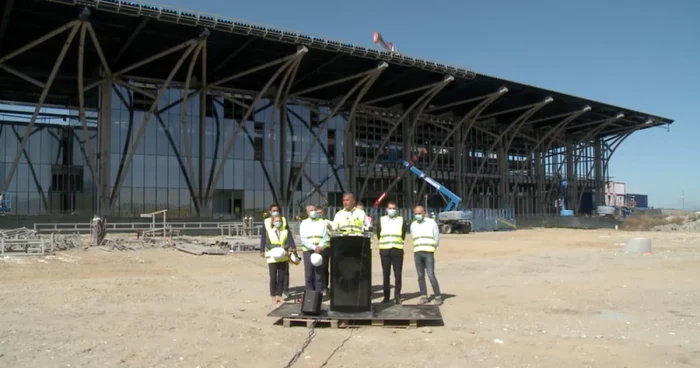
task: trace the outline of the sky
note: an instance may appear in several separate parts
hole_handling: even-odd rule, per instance
[[[649,206],[700,210],[700,38],[700,0],[641,1],[637,0],[527,0],[494,0],[488,1],[450,0],[364,0],[342,1],[300,0],[293,1],[159,0],[160,4],[294,30],[310,35],[372,47],[372,33],[378,31],[404,54],[465,68],[474,71],[673,119],[671,128],[653,128],[632,134],[614,154],[610,164],[610,175],[614,180],[626,183],[628,193],[649,194]]]

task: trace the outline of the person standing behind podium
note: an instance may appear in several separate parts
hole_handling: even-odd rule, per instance
[[[425,209],[421,205],[414,207],[414,220],[410,226],[410,232],[412,236],[414,257],[419,287],[421,298],[418,304],[426,304],[428,301],[428,296],[425,278],[426,270],[435,296],[435,304],[442,305],[442,299],[438,282],[434,272],[435,268],[435,260],[434,255],[439,246],[439,228],[435,220],[426,216]]]
[[[343,206],[342,210],[337,212],[331,225],[332,230],[337,231],[344,235],[355,234],[362,234],[366,216],[364,210],[356,208],[356,204],[354,194],[350,193],[345,193],[342,198]]]
[[[275,216],[280,216],[281,220],[281,225],[280,230],[287,230],[287,221],[285,217],[280,214],[280,208],[278,204],[274,203],[269,207],[269,212],[270,216],[264,220],[264,228],[266,232],[269,229],[273,229],[273,225],[272,220]],[[287,267],[287,271],[286,282],[283,292],[284,297],[289,295],[289,282],[290,278],[289,273],[289,267]]]
[[[305,272],[305,286],[307,290],[323,292],[323,266],[314,266],[311,262],[311,254],[315,252],[321,254],[324,249],[329,245],[329,239],[327,225],[325,221],[318,217],[315,206],[309,204],[306,208],[308,218],[302,221],[300,225],[300,236],[303,246],[303,260]]]
[[[390,303],[390,281],[391,269],[393,268],[395,281],[394,300],[396,304],[401,304],[402,274],[404,255],[404,242],[407,230],[407,226],[402,216],[397,214],[397,203],[391,200],[387,204],[387,215],[380,218],[376,227],[378,239],[380,257],[383,273],[383,288],[384,298],[383,303]]]
[[[269,280],[270,293],[273,303],[282,303],[282,294],[288,284],[289,266],[289,258],[288,256],[290,252],[296,252],[296,246],[292,234],[286,229],[282,229],[282,218],[278,215],[270,217],[272,228],[265,228],[261,235],[261,257],[265,258],[268,264],[270,281]],[[283,247],[288,254],[283,258],[274,259],[270,254],[273,248]]]

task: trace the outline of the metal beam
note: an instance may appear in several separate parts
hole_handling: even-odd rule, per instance
[[[322,120],[315,139],[309,147],[302,163],[300,172],[295,179],[291,188],[296,188],[301,180],[302,173],[310,158],[316,143],[320,143],[320,136],[327,127],[328,122],[335,116],[344,105],[347,100],[362,86],[363,87],[356,97],[350,110],[349,119],[354,119],[354,114],[358,105],[361,100],[381,74],[389,65],[385,62],[381,62],[371,73],[366,75],[351,88],[341,99],[335,106],[333,110]],[[292,204],[297,191],[293,191],[288,203],[290,205]]]
[[[222,161],[217,166],[213,176],[208,185],[204,196],[207,200],[211,197],[212,191],[212,185],[217,182],[227,158],[233,148],[237,137],[248,118],[255,109],[255,105],[267,92],[270,87],[283,71],[291,65],[293,61],[308,52],[308,48],[301,46],[296,53],[290,55],[249,70],[244,72],[239,73],[209,85],[209,87],[214,87],[218,84],[220,84],[271,66],[284,63],[272,76],[258,93],[250,105],[250,106],[231,135],[222,156]],[[228,136],[228,133],[223,136]]]
[[[370,170],[374,170],[375,167],[382,149],[388,144],[397,128],[402,124],[405,119],[412,115],[414,109],[418,107],[417,111],[413,116],[413,123],[409,133],[413,133],[413,128],[418,120],[419,116],[431,100],[445,87],[455,79],[451,76],[446,76],[443,81],[412,89],[403,93],[395,94],[387,97],[387,98],[414,92],[417,91],[427,90],[406,109],[390,130],[378,148],[373,160],[369,166]],[[362,198],[366,190],[371,175],[367,175],[360,191],[358,198]],[[385,97],[374,101],[387,99]]]
[[[189,46],[179,59],[164,83],[158,91],[156,97],[148,111],[144,116],[134,140],[133,144],[131,144],[126,154],[123,158],[117,174],[117,178],[110,199],[110,207],[113,206],[125,177],[125,173],[130,167],[132,158],[136,150],[145,131],[147,125],[151,117],[155,110],[159,100],[166,91],[175,75],[178,71],[185,60],[193,51],[197,44],[196,39],[182,43]],[[147,63],[140,62],[139,64],[143,65]],[[115,75],[121,74],[118,71]],[[153,59],[153,57],[147,59]]]
[[[277,89],[271,112],[268,136],[268,142],[270,149],[270,157],[272,168],[272,185],[271,192],[276,193],[275,197],[279,200],[284,199],[284,195],[282,183],[280,179],[281,174],[278,173],[277,162],[275,155],[275,143],[277,140],[275,136],[275,119],[278,113],[280,114],[280,130],[284,129],[282,122],[282,113],[279,108],[283,98],[286,99],[301,62],[304,54],[302,54],[292,62],[292,64],[286,71]],[[265,160],[263,159],[263,165]]]
[[[181,107],[181,116],[182,136],[184,153],[187,164],[187,173],[190,178],[194,178],[194,168],[192,160],[192,152],[190,151],[189,138],[189,133],[187,125],[188,120],[187,110],[191,79],[195,65],[201,53],[203,47],[206,41],[198,43],[195,49],[187,71],[185,82],[184,91]],[[201,209],[198,196],[191,198],[198,209]],[[199,109],[206,108],[201,106],[200,105]]]
[[[91,140],[89,134],[85,113],[84,82],[84,65],[85,43],[88,29],[86,21],[82,21],[80,27],[80,32],[78,58],[78,74],[77,78],[78,86],[79,110],[79,114],[82,127],[83,137],[85,141],[85,150],[86,160],[93,177],[93,182],[99,198],[102,186],[101,185],[99,176],[95,175],[97,171]]]
[[[56,30],[20,49],[0,59],[0,64],[21,53],[44,41],[41,39],[48,39],[62,32],[66,29],[72,27],[70,32],[55,62],[51,72],[37,103],[33,114],[29,124],[26,129],[10,169],[6,176],[5,182],[0,192],[5,192],[10,184],[18,165],[21,153],[24,149],[34,126],[38,115],[51,87],[68,50],[72,43],[80,27],[80,21],[76,20],[68,23],[70,27],[64,26]]]

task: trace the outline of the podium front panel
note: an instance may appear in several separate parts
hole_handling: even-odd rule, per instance
[[[336,236],[331,238],[331,280],[330,284],[331,290],[330,310],[344,313],[367,312],[371,311],[371,238],[363,236]]]

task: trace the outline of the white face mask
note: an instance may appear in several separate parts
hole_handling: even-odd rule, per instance
[[[387,209],[387,213],[390,217],[394,217],[396,214],[397,210],[395,209]]]

